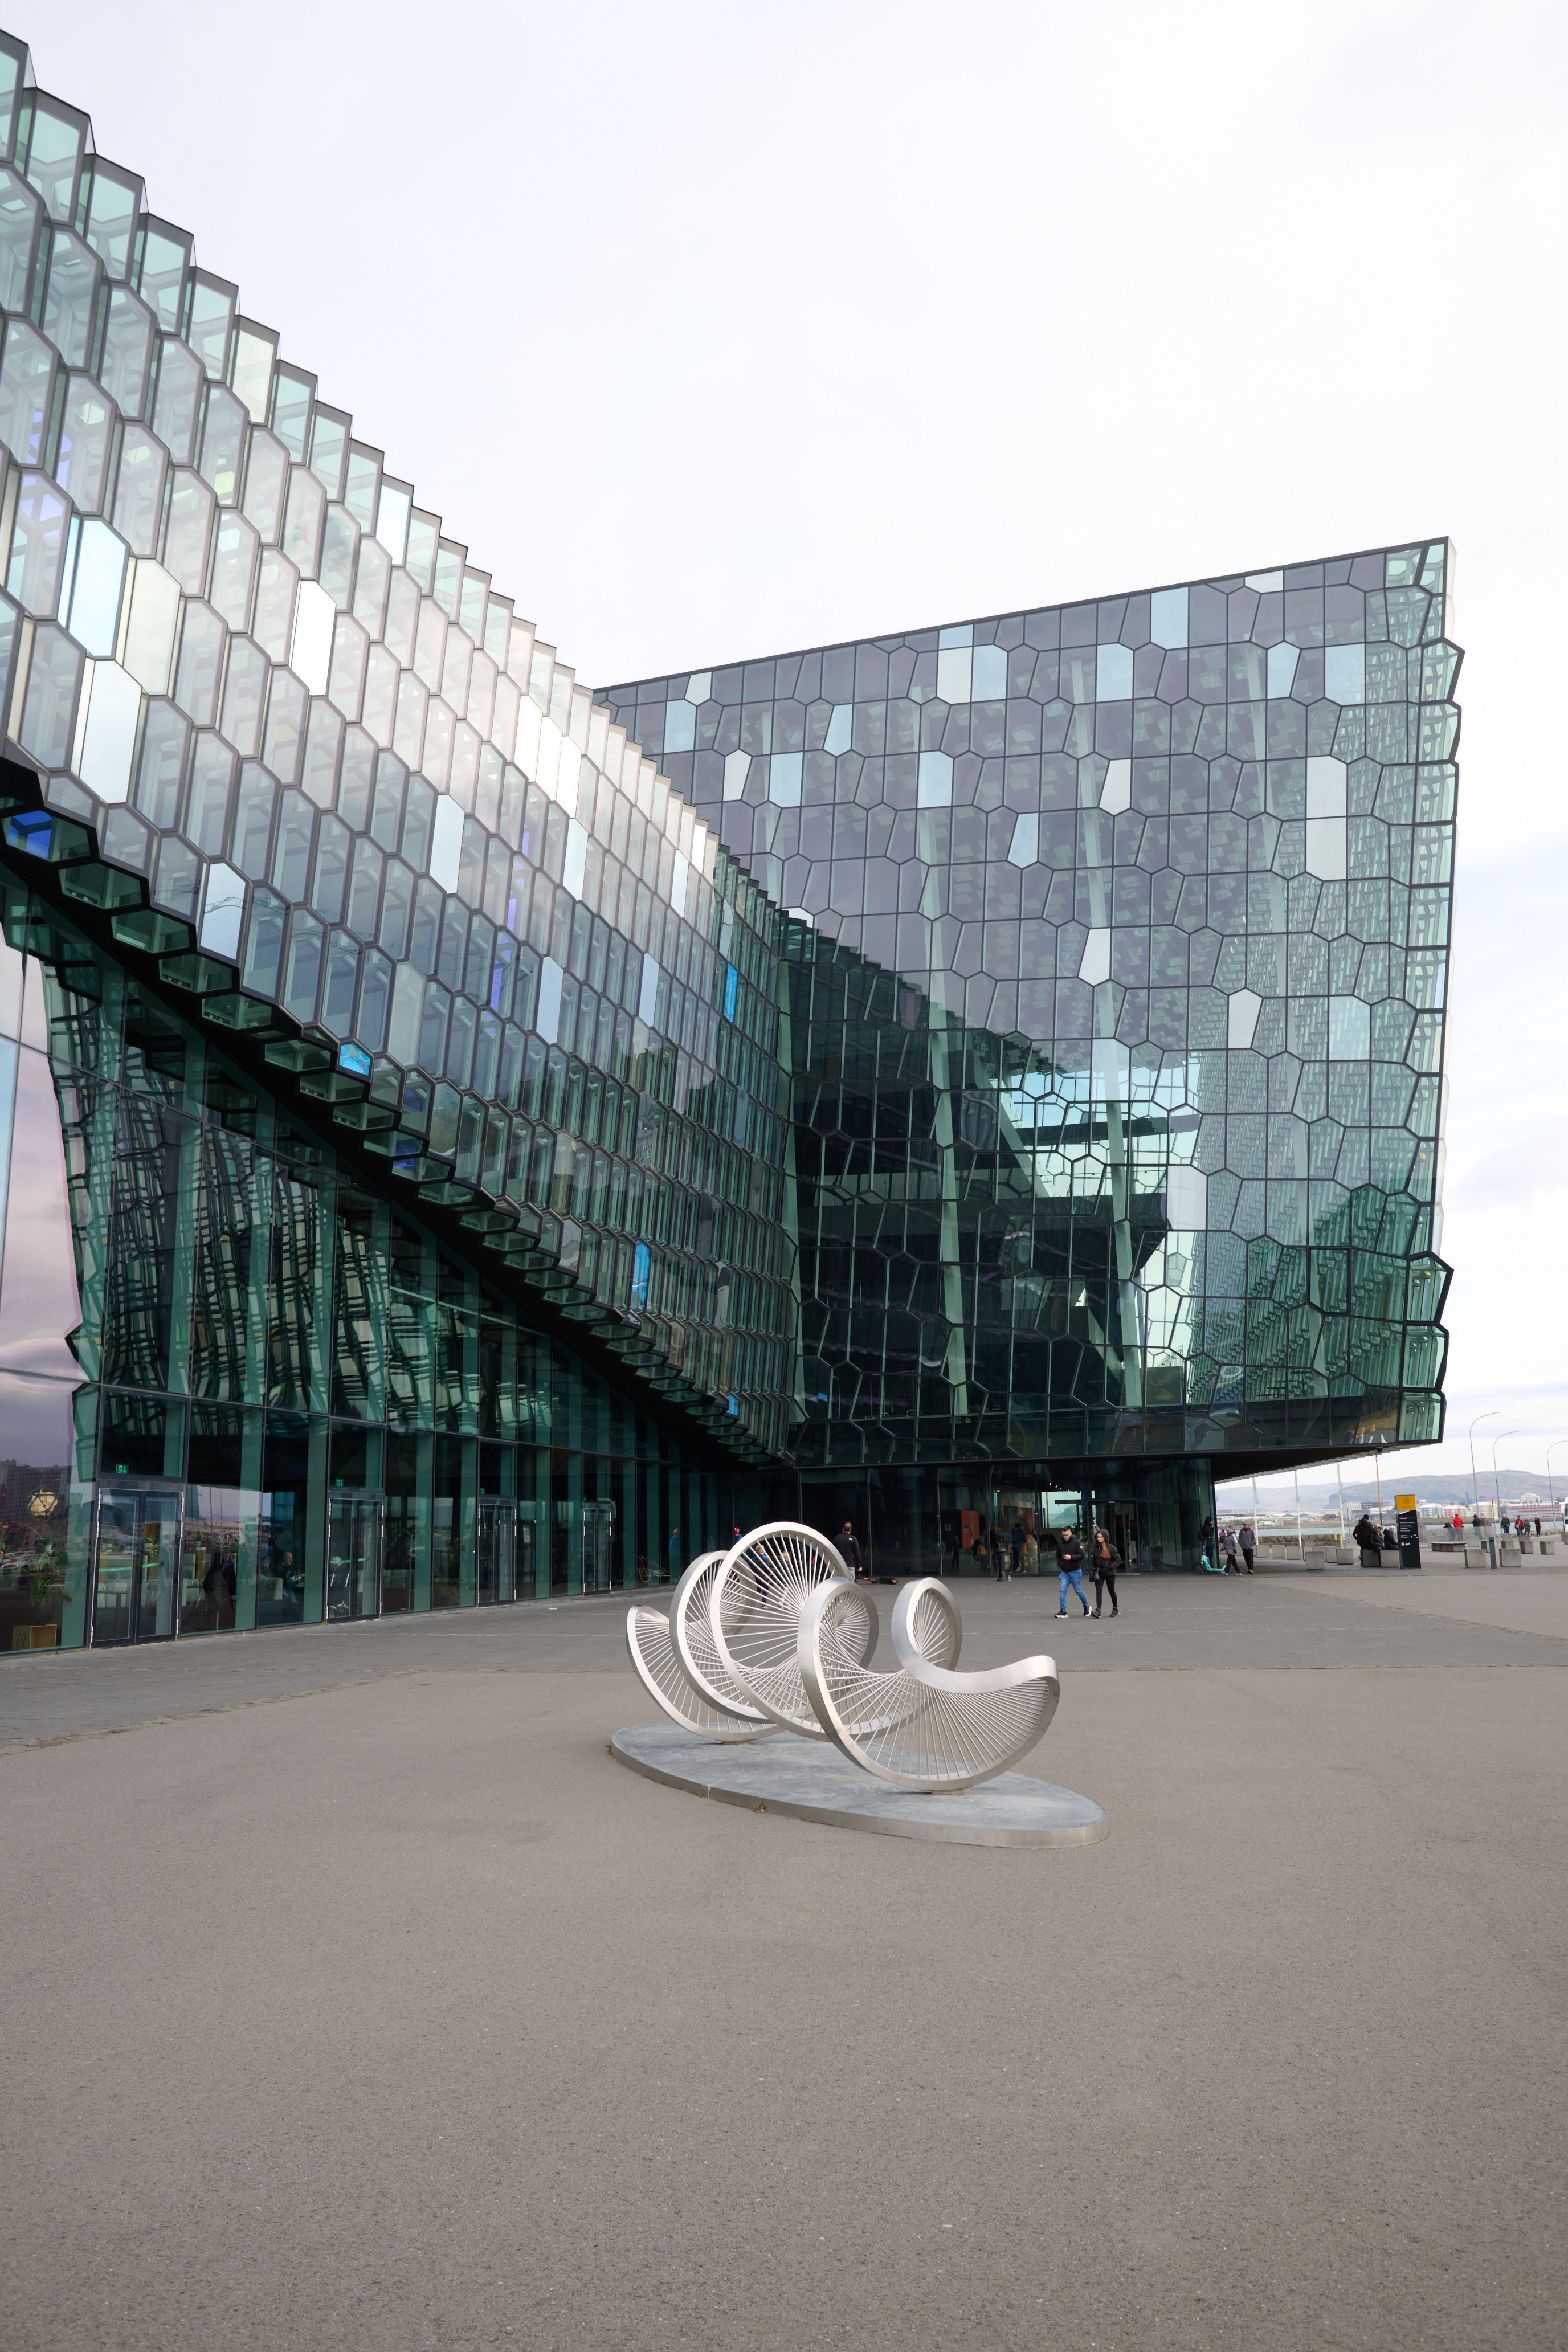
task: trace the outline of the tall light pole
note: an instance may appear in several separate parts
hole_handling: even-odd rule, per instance
[[[1498,1412],[1495,1410],[1477,1415],[1470,1424],[1469,1434],[1469,1446],[1472,1473],[1472,1484],[1471,1501],[1473,1513],[1479,1509],[1478,1478],[1474,1453],[1474,1432],[1479,1422],[1487,1418],[1499,1417]]]
[[[1568,1444],[1568,1439],[1559,1439],[1547,1448],[1546,1458],[1552,1508],[1555,1515],[1556,1509],[1555,1491],[1551,1470],[1551,1456],[1562,1444]]]
[[[1519,1433],[1519,1429],[1515,1427],[1498,1435],[1494,1440],[1494,1498],[1497,1509],[1500,1534],[1502,1519],[1497,1461],[1497,1449],[1504,1438],[1515,1433]]]

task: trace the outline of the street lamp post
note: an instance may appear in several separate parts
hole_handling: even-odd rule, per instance
[[[1487,1418],[1500,1417],[1496,1409],[1475,1416],[1469,1427],[1469,1446],[1472,1472],[1471,1505],[1473,1512],[1479,1509],[1479,1483],[1474,1453],[1474,1432],[1479,1422]]]
[[[1497,1459],[1497,1448],[1505,1438],[1519,1432],[1516,1427],[1500,1433],[1494,1440],[1494,1499],[1498,1514],[1500,1535],[1502,1531],[1502,1517]]]
[[[1551,1469],[1551,1461],[1552,1454],[1562,1445],[1568,1443],[1568,1438],[1554,1441],[1546,1450],[1546,1465],[1548,1473],[1549,1489],[1552,1512],[1556,1513],[1556,1503],[1554,1485]]]

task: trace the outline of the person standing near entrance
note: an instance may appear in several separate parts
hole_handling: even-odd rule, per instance
[[[851,1574],[857,1581],[865,1580],[861,1549],[850,1521],[847,1520],[843,1523],[837,1542],[837,1549]]]
[[[1115,1575],[1121,1564],[1121,1553],[1104,1528],[1096,1530],[1092,1562],[1095,1590],[1093,1614],[1097,1619],[1101,1615],[1103,1593],[1109,1588],[1112,1619],[1120,1614]]]
[[[1251,1522],[1244,1522],[1239,1531],[1238,1542],[1245,1566],[1245,1572],[1249,1575],[1253,1573],[1256,1548],[1256,1533]]]
[[[1056,1538],[1059,1586],[1058,1618],[1067,1618],[1067,1600],[1069,1585],[1075,1590],[1081,1605],[1083,1617],[1087,1620],[1092,1613],[1083,1588],[1084,1550],[1076,1528],[1068,1527],[1058,1531]]]

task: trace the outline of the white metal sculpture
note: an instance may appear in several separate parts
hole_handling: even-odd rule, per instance
[[[725,1555],[715,1551],[698,1557],[684,1571],[672,1595],[668,1614],[642,1604],[628,1611],[626,1637],[633,1667],[658,1706],[682,1727],[718,1741],[747,1741],[772,1735],[774,1726],[727,1682],[721,1686],[712,1672],[711,1642],[707,1633],[705,1609],[690,1610],[694,1595],[700,1601]]]
[[[954,1599],[937,1578],[905,1585],[895,1602],[891,1633],[896,1665],[884,1671],[869,1666],[878,1636],[877,1611],[832,1544],[813,1529],[793,1523],[774,1523],[752,1531],[727,1552],[703,1555],[680,1578],[667,1617],[643,1604],[628,1612],[627,1641],[635,1668],[660,1708],[683,1728],[720,1741],[750,1740],[780,1729],[834,1745],[877,1779],[913,1792],[960,1791],[1002,1773],[1026,1755],[1049,1727],[1060,1696],[1055,1660],[1040,1655],[976,1673],[957,1670],[963,1625]]]

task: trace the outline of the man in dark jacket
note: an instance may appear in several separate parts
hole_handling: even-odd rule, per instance
[[[837,1549],[851,1574],[858,1580],[862,1580],[864,1575],[861,1549],[854,1532],[852,1522],[845,1521],[837,1540]]]
[[[1360,1549],[1361,1565],[1363,1570],[1380,1568],[1382,1563],[1380,1532],[1371,1522],[1364,1511],[1352,1532],[1352,1539]]]
[[[1083,1548],[1076,1528],[1069,1527],[1058,1531],[1055,1538],[1058,1563],[1059,1603],[1058,1616],[1064,1619],[1068,1615],[1067,1600],[1069,1585],[1076,1591],[1085,1620],[1090,1616],[1091,1611],[1083,1589],[1082,1575],[1084,1561]]]

